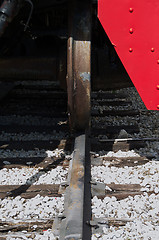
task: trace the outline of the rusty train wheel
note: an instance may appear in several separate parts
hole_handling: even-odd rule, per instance
[[[69,34],[67,50],[67,82],[68,100],[68,104],[69,120],[71,129],[78,130],[83,130],[89,126],[90,116],[90,100],[91,78],[91,0],[74,0],[70,1],[69,14]]]

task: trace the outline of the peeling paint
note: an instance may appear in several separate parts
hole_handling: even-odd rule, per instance
[[[80,73],[80,77],[81,77],[83,81],[90,81],[90,72],[82,72],[84,73]]]

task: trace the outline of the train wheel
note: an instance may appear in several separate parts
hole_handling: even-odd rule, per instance
[[[71,0],[69,8],[69,34],[67,50],[67,82],[68,100],[68,104],[69,120],[71,129],[78,130],[83,130],[89,126],[90,118],[90,100],[91,78],[91,0]]]

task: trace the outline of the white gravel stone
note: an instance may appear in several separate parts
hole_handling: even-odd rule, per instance
[[[56,236],[54,234],[52,230],[53,229],[48,229],[46,230],[41,233],[30,233],[26,231],[24,234],[24,232],[18,233],[9,233],[6,239],[7,240],[33,240],[31,239],[38,240],[56,240],[60,239]]]
[[[109,167],[109,163],[104,160],[104,166],[96,167],[92,167],[92,180],[103,182],[107,184],[112,183],[119,183],[123,184],[134,183],[138,183],[142,185],[142,191],[148,192],[153,191],[156,193],[149,196],[146,192],[139,196],[129,197],[123,200],[119,201],[114,197],[111,198],[107,197],[101,200],[94,196],[92,202],[92,209],[94,217],[102,217],[125,218],[131,220],[124,227],[112,227],[108,228],[104,225],[102,233],[93,235],[91,239],[138,240],[158,240],[159,225],[158,227],[159,217],[159,163],[152,161],[140,166],[119,168],[113,167]],[[148,137],[159,138],[159,112],[155,111],[151,112],[147,111],[138,94],[134,88],[127,88],[116,92],[129,94],[129,98],[132,102],[132,106],[130,105],[119,107],[93,107],[101,112],[105,109],[139,109],[141,114],[133,117],[108,117],[99,118],[97,117],[92,119],[92,126],[97,125],[103,127],[106,125],[118,125],[124,124],[129,125],[138,124],[140,129],[140,133],[128,134],[128,137],[137,138]],[[2,221],[13,219],[51,218],[63,211],[63,199],[44,197],[37,196],[29,201],[19,197],[0,200],[0,218]],[[66,180],[67,170],[65,171],[60,167],[45,173],[33,168],[24,172],[14,169],[9,173],[9,170],[0,171],[0,184],[26,184],[59,183]],[[0,116],[0,121],[2,125],[13,124],[19,124],[29,126],[52,126],[57,122],[51,118],[11,115],[13,116]],[[99,152],[96,156],[106,154],[107,157],[135,157],[141,155],[153,154],[156,160],[159,152],[159,142],[146,142],[146,147],[142,149],[135,151],[112,153]],[[55,151],[36,150],[30,151],[12,151],[0,149],[0,158],[3,159],[9,157],[35,157],[40,156],[47,157],[62,156],[63,152]],[[19,140],[50,139],[54,138],[53,134],[41,134],[37,133],[23,134],[9,134],[1,133],[0,139],[7,140]],[[26,239],[47,240],[56,239],[50,229],[46,231],[35,235],[34,238],[25,236],[18,237],[6,238],[9,239]],[[12,176],[11,180],[7,179],[7,174]],[[112,190],[107,187],[108,192]],[[60,134],[55,137],[60,138]]]
[[[20,235],[16,237],[12,236],[13,234],[12,235],[7,237],[6,239],[9,240],[33,240],[31,239],[38,240],[58,240],[58,239],[53,233],[51,229],[49,229],[47,230],[42,233],[25,234],[21,233],[23,234],[17,234]]]
[[[120,150],[117,152],[110,151],[103,157],[120,157],[118,158],[123,157],[139,157],[140,155],[133,150],[125,152],[124,152]]]
[[[0,185],[12,185],[31,184],[35,185],[42,184],[59,184],[65,181],[66,181],[68,171],[67,169],[63,169],[63,167],[59,166],[57,166],[57,167],[51,170],[46,173],[39,168],[29,168],[25,167],[21,169],[15,168],[10,169],[4,168],[0,170]]]
[[[123,200],[119,201],[114,197],[110,198],[106,196],[102,201],[96,197],[93,198],[92,203],[92,212],[94,217],[99,218],[99,217],[106,218],[127,219],[130,221],[125,226],[121,227],[113,227],[107,228],[105,225],[103,228],[103,233],[100,237],[95,234],[92,237],[92,239],[118,239],[122,240],[122,239],[126,240],[130,239],[143,240],[147,240],[149,239],[154,240],[158,240],[158,234],[159,228],[158,224],[159,218],[159,203],[158,205],[159,198],[159,194],[156,195],[151,193],[150,198],[146,192],[144,195],[138,195],[134,197],[129,197]]]
[[[119,184],[139,184],[142,186],[141,191],[144,191],[142,195],[137,195],[133,197],[129,197],[123,200],[119,201],[114,197],[106,197],[102,200],[95,197],[92,200],[92,213],[94,217],[99,218],[106,218],[125,219],[129,220],[125,226],[119,227],[115,227],[110,226],[109,228],[106,226],[103,227],[103,232],[99,234],[95,234],[92,236],[92,240],[100,239],[101,240],[113,239],[116,240],[158,240],[159,227],[158,225],[159,219],[159,161],[150,161],[147,163],[142,165],[131,167],[126,166],[122,168],[111,166],[109,166],[111,162],[103,161],[103,166],[96,166],[92,167],[92,181],[103,182],[106,184],[114,183]],[[140,156],[134,152],[130,153],[122,152],[121,151],[117,153],[110,152],[103,156],[105,157],[109,156],[113,158],[122,157],[136,157]],[[153,191],[156,193],[149,196],[147,192]],[[106,190],[111,192],[108,186],[106,186]]]
[[[131,167],[126,166],[122,168],[112,166],[110,167],[108,162],[104,161],[102,166],[96,166],[92,167],[92,179],[93,181],[104,182],[105,184],[109,184],[113,183],[118,184],[139,184],[144,187],[140,190],[149,192],[150,191],[155,191],[155,193],[158,193],[159,185],[159,162],[151,161],[143,165],[142,165]],[[125,154],[122,155],[125,156]]]
[[[64,197],[58,198],[60,197],[43,197],[39,195],[37,195],[37,196],[31,199],[27,199],[22,198],[19,196],[15,198],[6,198],[2,200],[0,198],[0,220],[5,221],[14,219],[17,220],[23,220],[36,218],[39,219],[49,218],[54,218],[55,216],[63,211]]]
[[[32,184],[45,184],[43,183],[52,184],[61,184],[61,183],[66,181],[68,170],[69,169],[62,169],[64,168],[59,166],[57,167],[46,174],[40,176],[38,180],[39,181],[37,181],[34,183]]]

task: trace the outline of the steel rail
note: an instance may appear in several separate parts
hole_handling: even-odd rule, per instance
[[[69,185],[66,189],[65,196],[65,206],[64,219],[61,224],[60,235],[60,240],[81,240],[85,238],[83,238],[84,232],[83,233],[84,223],[84,219],[86,219],[84,216],[84,210],[85,188],[85,182],[86,178],[85,174],[86,160],[86,145],[88,134],[82,133],[78,135],[77,135],[75,139],[74,149],[72,162],[71,162],[70,166],[70,170],[71,170],[68,177]]]

